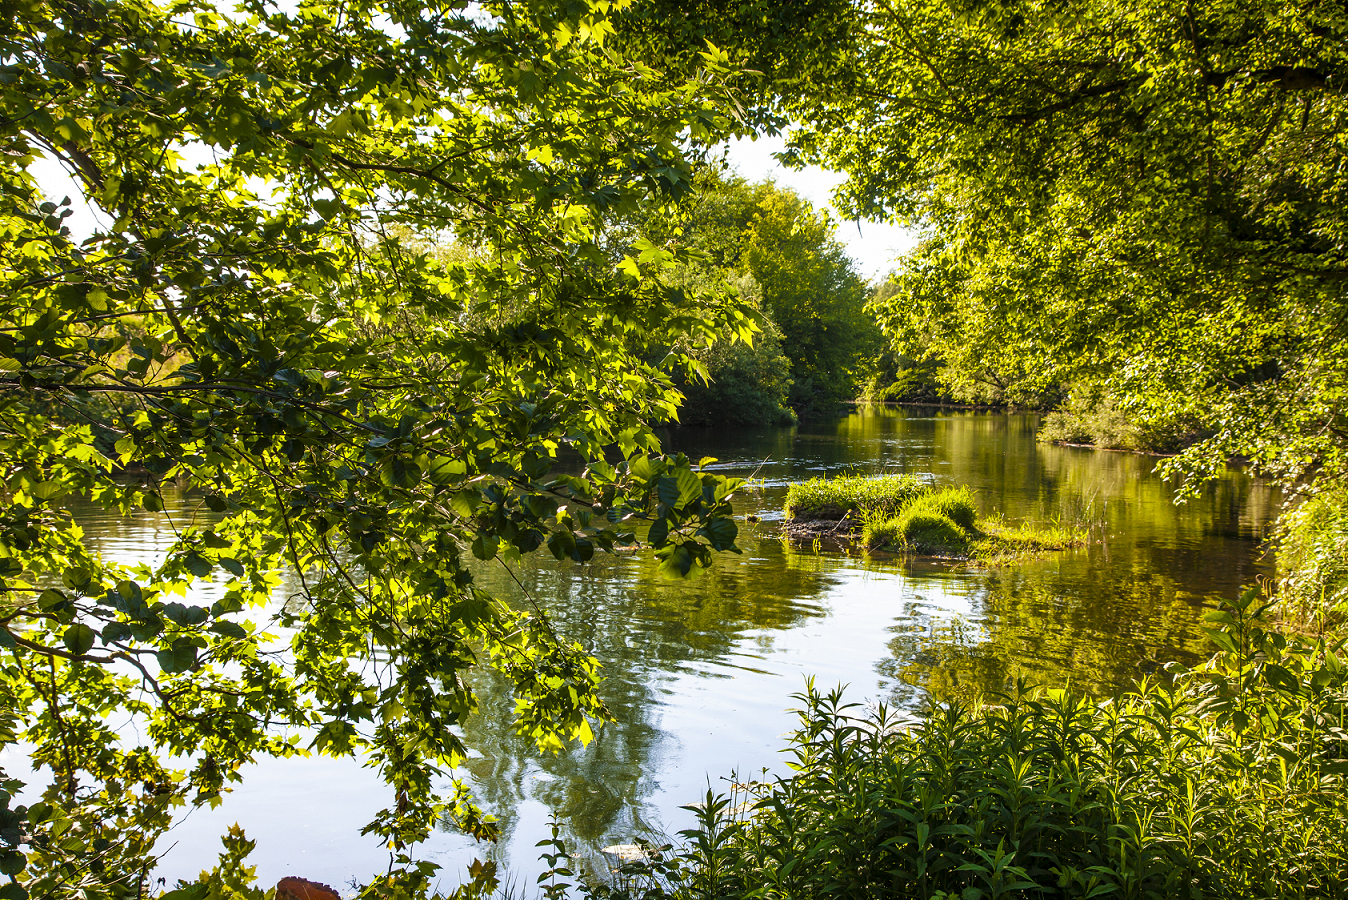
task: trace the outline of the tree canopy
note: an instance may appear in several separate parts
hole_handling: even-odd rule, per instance
[[[835,235],[836,223],[795,192],[768,181],[755,183],[709,166],[695,176],[695,190],[684,204],[665,215],[651,217],[645,225],[653,240],[676,242],[701,256],[699,265],[737,277],[750,276],[761,292],[761,307],[780,335],[781,351],[790,363],[789,403],[799,411],[817,411],[856,397],[863,365],[879,344],[879,332],[864,309],[869,289]]]
[[[837,198],[846,213],[901,221],[925,231],[925,243],[901,263],[895,295],[879,311],[900,352],[943,359],[950,384],[988,382],[1013,399],[1078,380],[1104,382],[1132,416],[1202,422],[1210,435],[1169,466],[1200,479],[1237,453],[1288,479],[1344,467],[1348,374],[1345,137],[1348,17],[1338,5],[1262,2],[1199,6],[1142,0],[1077,0],[1064,4],[922,0],[914,3],[856,3],[837,33],[834,58],[788,92],[782,110],[804,124],[793,136],[791,159],[823,163],[850,175]]]
[[[464,794],[437,796],[431,780],[465,757],[455,728],[477,707],[465,673],[487,662],[513,681],[519,729],[545,748],[586,736],[605,712],[594,693],[595,662],[555,638],[544,615],[518,613],[476,586],[474,570],[539,551],[578,562],[642,536],[671,576],[687,575],[736,543],[728,499],[737,484],[661,452],[647,423],[669,417],[678,398],[668,373],[716,338],[750,339],[757,313],[732,294],[702,295],[662,280],[687,254],[645,241],[615,256],[600,238],[605,217],[680,197],[691,187],[690,151],[747,127],[731,101],[739,75],[712,49],[688,79],[670,78],[606,47],[614,4],[519,2],[244,3],[228,11],[197,0],[35,0],[17,5],[0,41],[0,193],[0,491],[0,742],[21,741],[50,779],[39,801],[18,808],[12,780],[0,791],[0,897],[141,895],[159,837],[180,806],[215,802],[251,758],[304,751],[364,754],[390,784],[393,802],[369,825],[398,855],[380,891],[426,891],[434,867],[416,863],[410,848],[443,818],[482,838],[494,832]],[[175,539],[162,562],[118,565],[90,546],[66,505],[74,497],[115,510],[160,510],[176,484],[192,510],[166,519]],[[45,199],[30,170],[39,157],[61,163],[80,196]],[[98,213],[93,235],[72,235],[67,219],[84,202]],[[188,589],[213,579],[219,600],[198,606]],[[490,867],[477,867],[477,891],[490,886]],[[129,716],[142,738],[122,733]]]

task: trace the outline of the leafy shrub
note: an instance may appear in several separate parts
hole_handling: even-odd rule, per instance
[[[842,474],[829,478],[816,478],[790,485],[785,502],[785,514],[788,519],[811,520],[840,520],[850,513],[856,513],[859,522],[866,515],[891,516],[897,514],[908,502],[930,489],[920,477],[911,475],[869,476]]]
[[[1284,517],[1278,550],[1279,567],[1282,571],[1279,588],[1292,616],[1304,622],[1327,616],[1339,617],[1348,612],[1348,491],[1336,486],[1306,499]]]
[[[1089,444],[1102,448],[1150,452],[1173,452],[1184,448],[1202,435],[1200,424],[1185,418],[1157,419],[1142,418],[1141,414],[1120,409],[1112,397],[1096,388],[1078,384],[1072,388],[1060,406],[1043,417],[1039,433],[1039,440],[1051,443]]]
[[[1348,673],[1335,645],[1288,640],[1265,627],[1266,606],[1252,590],[1211,617],[1220,654],[1203,669],[1177,672],[1171,684],[1148,680],[1115,701],[1096,702],[1059,689],[1017,693],[996,705],[935,705],[917,722],[905,723],[884,708],[866,717],[837,690],[824,696],[809,684],[790,747],[794,775],[757,788],[752,813],[736,817],[732,803],[708,803],[685,856],[689,867],[677,895],[694,900],[711,897],[986,898],[1348,897],[1348,737],[1342,729],[1348,712]]]

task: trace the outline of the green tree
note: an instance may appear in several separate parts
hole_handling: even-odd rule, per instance
[[[763,316],[761,333],[755,336],[752,344],[725,337],[692,354],[705,369],[705,377],[680,378],[679,388],[684,397],[679,410],[680,424],[755,426],[796,424],[797,418],[789,403],[791,362],[783,353],[781,334],[769,317]],[[761,289],[749,273],[738,276],[723,270],[695,264],[684,273],[683,284],[690,288],[707,279],[718,279],[736,291],[744,302],[761,311],[763,306]]]
[[[996,382],[1012,400],[1080,381],[1103,385],[1128,413],[1143,419],[1202,421],[1212,433],[1166,466],[1202,480],[1237,453],[1286,478],[1344,469],[1348,313],[1344,160],[1348,17],[1341,7],[1309,3],[1176,4],[1149,0],[1076,0],[1063,4],[923,0],[915,3],[855,3],[835,57],[810,80],[787,84],[784,111],[805,124],[793,137],[794,159],[820,162],[850,175],[838,198],[844,213],[887,218],[926,230],[926,241],[902,262],[883,322],[903,353],[937,355],[949,385]]]
[[[704,474],[682,457],[663,457],[647,422],[669,417],[679,397],[667,372],[719,337],[750,338],[756,313],[730,293],[707,297],[666,285],[661,272],[687,261],[683,250],[644,243],[615,261],[599,240],[604,218],[687,193],[693,171],[684,153],[743,127],[730,112],[737,75],[709,50],[696,77],[676,82],[606,48],[612,3],[307,2],[291,10],[248,0],[228,15],[198,0],[34,0],[13,6],[0,43],[0,194],[0,492],[0,743],[21,741],[50,779],[37,803],[13,807],[14,781],[0,784],[0,897],[122,897],[144,893],[157,839],[181,807],[215,802],[250,759],[311,751],[364,755],[389,783],[393,802],[368,826],[396,852],[389,874],[369,891],[425,892],[435,866],[416,862],[410,848],[443,818],[482,838],[494,834],[463,792],[439,797],[431,781],[466,756],[456,729],[477,707],[464,673],[486,662],[512,683],[518,729],[545,749],[590,736],[592,719],[604,717],[593,660],[557,639],[544,615],[519,614],[475,584],[474,569],[542,551],[579,562],[634,538],[640,521],[666,575],[685,575],[736,541],[728,500],[737,482]],[[62,501],[77,496],[111,509],[160,511],[169,482],[187,488],[195,511],[165,519],[176,540],[162,561],[119,566],[90,548]],[[73,202],[44,200],[30,170],[40,156],[62,164],[103,224],[81,241],[66,226]],[[585,459],[580,475],[555,469],[563,447]],[[219,600],[198,606],[187,591],[214,579]],[[279,572],[292,573],[294,593],[278,597]],[[475,868],[476,890],[491,885],[490,867]]]
[[[790,404],[801,412],[816,411],[856,396],[865,360],[879,345],[879,332],[864,309],[869,289],[843,247],[834,237],[835,223],[794,192],[766,181],[755,184],[707,166],[695,177],[696,190],[674,216],[653,217],[646,226],[654,238],[677,241],[704,257],[704,265],[739,276],[750,275],[761,293],[761,307],[779,334],[782,352],[790,362]]]

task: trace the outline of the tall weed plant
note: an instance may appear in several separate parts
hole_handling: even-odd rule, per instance
[[[1339,624],[1348,613],[1348,488],[1336,485],[1306,499],[1288,513],[1281,524],[1278,558],[1281,575],[1279,589],[1289,617],[1304,626]]]
[[[800,727],[790,739],[792,776],[754,788],[751,808],[709,795],[678,866],[660,863],[671,876],[656,893],[696,900],[716,898],[928,898],[934,900],[1001,898],[1336,898],[1348,896],[1348,730],[1348,675],[1339,644],[1288,638],[1268,627],[1268,604],[1253,590],[1208,617],[1218,654],[1202,668],[1172,672],[1167,680],[1143,680],[1131,694],[1100,703],[1064,690],[1016,691],[995,703],[935,705],[914,723],[883,709],[865,716],[837,690],[824,694],[810,683],[800,699]]]

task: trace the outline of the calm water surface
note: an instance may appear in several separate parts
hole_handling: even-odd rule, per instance
[[[576,848],[591,854],[639,835],[672,834],[692,823],[681,808],[737,770],[743,777],[781,771],[781,736],[792,728],[791,697],[813,675],[822,687],[846,682],[852,699],[914,706],[928,693],[951,698],[1000,687],[1019,677],[1108,693],[1168,660],[1196,660],[1204,646],[1198,623],[1203,607],[1271,572],[1260,546],[1280,498],[1272,489],[1234,471],[1217,480],[1198,500],[1176,507],[1171,489],[1151,473],[1155,460],[1128,454],[1036,445],[1033,416],[871,408],[835,420],[786,429],[679,429],[665,435],[667,449],[720,459],[715,468],[757,480],[737,505],[737,514],[761,516],[759,525],[742,523],[740,556],[725,554],[698,580],[679,584],[659,580],[648,557],[598,557],[585,567],[540,560],[517,575],[566,638],[579,641],[603,662],[603,695],[619,721],[605,725],[589,747],[541,759],[511,731],[512,702],[499,678],[478,677],[483,712],[465,731],[473,756],[465,768],[481,799],[502,822],[506,836],[498,848],[477,847],[454,833],[437,834],[421,854],[444,864],[448,884],[475,855],[493,855],[527,887],[537,870],[535,842],[547,836],[550,815],[562,818]],[[777,533],[788,483],[838,471],[918,473],[973,488],[984,513],[1037,524],[1055,520],[1092,522],[1095,539],[1088,548],[994,571],[887,560],[785,545]],[[356,762],[318,758],[258,764],[218,810],[196,812],[173,831],[160,875],[189,878],[215,859],[219,834],[236,820],[259,845],[252,859],[264,884],[294,874],[340,886],[387,866],[388,853],[358,830],[391,800],[373,773]],[[92,513],[82,518],[87,533],[118,558],[143,560],[167,543],[154,517],[123,520]],[[481,576],[491,589],[522,603],[521,587],[490,568]]]

